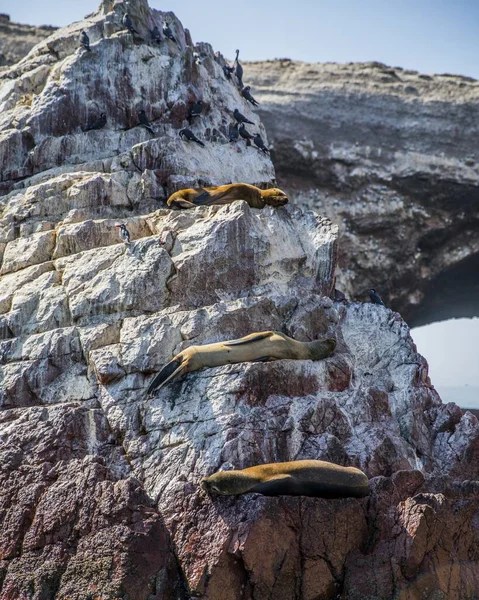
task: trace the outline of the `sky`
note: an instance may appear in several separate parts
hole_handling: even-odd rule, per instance
[[[241,49],[240,59],[253,60],[283,57],[313,62],[335,61],[340,62],[373,60],[426,73],[453,73],[479,78],[479,62],[477,58],[477,42],[479,38],[479,0],[295,0],[243,0],[239,3],[228,0],[175,0],[150,0],[150,6],[163,10],[172,10],[190,31],[195,42],[208,41],[228,58],[234,57],[235,48]],[[0,0],[0,12],[9,13],[13,21],[31,24],[65,25],[80,19],[97,8],[99,0]]]
[[[479,37],[479,0],[295,0],[243,0],[239,3],[228,0],[176,0],[150,0],[150,6],[165,11],[172,10],[190,31],[195,42],[206,41],[229,58],[234,58],[235,48],[241,49],[240,60],[284,58],[315,62],[377,61],[426,73],[448,73],[465,75],[479,79],[478,43]],[[460,319],[430,325],[413,330],[412,335],[420,352],[428,360],[432,381],[444,401],[454,401],[462,406],[479,407],[479,319]],[[99,0],[0,0],[0,11],[10,14],[12,21],[33,24],[66,25],[96,10]]]

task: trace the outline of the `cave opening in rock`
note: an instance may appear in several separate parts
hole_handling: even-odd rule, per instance
[[[453,318],[470,317],[479,317],[479,252],[466,258],[452,267],[443,271],[429,283],[425,290],[425,294],[423,300],[417,308],[412,311],[408,321],[411,327],[416,327]]]

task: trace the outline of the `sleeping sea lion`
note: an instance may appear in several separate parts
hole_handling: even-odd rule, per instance
[[[185,189],[177,191],[170,196],[167,201],[167,205],[171,208],[184,209],[207,205],[219,205],[231,203],[235,200],[243,200],[247,202],[250,207],[262,209],[266,204],[275,207],[284,206],[288,201],[287,195],[281,190],[277,188],[271,188],[266,190],[262,190],[250,184],[238,183],[227,185],[194,189]]]
[[[264,464],[240,470],[222,471],[202,479],[201,483],[207,492],[213,492],[223,495],[237,495],[247,493],[258,493],[269,496],[286,495],[300,495],[327,498],[362,497],[369,495],[369,484],[367,476],[359,469],[352,467],[345,467],[328,462],[317,460],[299,460],[289,462]]]
[[[205,367],[214,367],[237,363],[259,361],[263,362],[281,359],[318,360],[328,357],[334,350],[337,342],[332,338],[308,342],[299,342],[279,332],[273,331],[265,331],[248,335],[239,339],[198,346],[191,346],[176,355],[154,378],[148,389],[148,394],[161,387],[174,378]]]

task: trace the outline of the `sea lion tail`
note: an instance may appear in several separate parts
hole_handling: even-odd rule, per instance
[[[177,358],[179,359],[174,359],[164,366],[159,373],[155,376],[153,380],[150,384],[147,391],[147,395],[151,395],[155,391],[162,387],[172,379],[179,375],[182,369],[182,358]]]

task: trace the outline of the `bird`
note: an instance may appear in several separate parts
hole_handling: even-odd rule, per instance
[[[270,153],[269,149],[265,146],[264,142],[260,134],[257,132],[254,136],[253,141],[254,143],[263,153],[268,154]]]
[[[191,105],[188,110],[188,121],[190,125],[193,118],[199,116],[203,110],[204,104],[202,100],[198,100],[198,101]]]
[[[230,125],[229,134],[229,142],[236,142],[239,138],[239,130],[238,132],[239,123],[235,123]]]
[[[230,65],[225,64],[223,67],[223,71],[226,78],[226,79],[231,80],[231,76],[234,71],[234,67],[228,66]]]
[[[238,123],[245,123],[249,124],[254,125],[254,123],[246,118],[237,108],[234,111],[233,115],[235,119]]]
[[[119,235],[121,239],[126,245],[130,245],[130,235],[128,230],[125,224],[121,223],[122,224],[115,224],[115,227],[119,228]]]
[[[244,123],[241,123],[239,127],[239,133],[241,137],[247,141],[248,145],[250,145],[250,140],[254,139],[253,135],[249,132],[246,129]]]
[[[154,131],[151,126],[147,116],[144,110],[140,110],[138,113],[140,125],[141,125],[147,129],[150,133],[154,134]]]
[[[165,21],[163,24],[163,32],[166,37],[171,40],[175,42],[176,42],[176,40],[170,27],[168,23],[168,22]]]
[[[96,130],[100,130],[101,129],[105,126],[107,121],[106,114],[102,112],[99,117],[88,126],[84,131]]]
[[[199,53],[197,52],[193,52],[193,56],[195,64],[197,65],[201,65],[202,63],[201,57]]]
[[[238,80],[239,85],[242,89],[243,87],[243,83],[242,79],[243,75],[243,68],[239,62],[238,58],[239,54],[239,50],[236,50],[236,56],[235,61],[236,65],[235,74]]]
[[[80,38],[80,42],[81,46],[85,48],[86,50],[90,52],[91,51],[90,44],[89,36],[87,34],[83,29],[81,32]]]
[[[373,289],[371,288],[369,292],[369,295],[372,303],[385,306],[385,305],[378,293]]]
[[[151,37],[153,41],[159,44],[161,41],[161,36],[160,31],[157,25],[155,25],[153,29],[152,31],[151,29]]]
[[[254,106],[258,106],[259,104],[250,93],[250,86],[246,86],[242,89],[241,93],[244,98]]]
[[[191,130],[187,128],[183,128],[179,133],[179,136],[189,142],[189,141],[193,141],[200,145],[200,146],[204,147],[206,145],[200,140],[199,140]]]
[[[138,31],[134,28],[133,23],[128,13],[123,14],[122,22],[123,26],[130,31],[130,33],[134,34],[134,33],[138,34]]]

